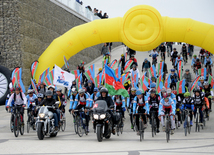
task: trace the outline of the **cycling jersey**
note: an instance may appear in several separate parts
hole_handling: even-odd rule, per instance
[[[194,110],[194,100],[190,97],[188,98],[184,98],[182,102],[181,110],[186,109],[190,109]]]
[[[75,101],[73,107],[74,110],[77,106],[78,105],[80,105],[88,107],[90,106],[89,100],[90,102],[89,96],[85,93],[81,98],[78,93],[77,96],[76,94]]]
[[[27,103],[27,99],[24,93],[22,92],[21,92],[18,94],[13,93],[10,97],[8,101],[7,106],[11,106],[11,103],[14,99],[14,105],[22,105],[22,104],[26,105]]]
[[[34,102],[36,103],[37,96],[34,94],[30,97],[29,95],[26,96],[28,103],[27,108],[29,108],[30,104]]]

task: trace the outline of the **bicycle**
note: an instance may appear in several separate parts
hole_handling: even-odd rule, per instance
[[[121,112],[121,110],[116,110],[115,113],[116,111],[116,115],[120,118],[117,124],[116,125],[117,136],[119,136],[119,131],[122,135],[123,131],[123,120]]]
[[[14,124],[14,122],[12,120],[14,116],[14,108],[13,107],[10,107],[10,108],[9,110],[8,108],[8,113],[11,113],[10,124],[10,128],[11,132],[13,132]],[[11,108],[13,109],[11,111]]]
[[[179,125],[178,127],[179,122],[178,119],[179,121],[178,116],[179,112],[180,114],[180,108],[177,108],[176,110],[175,121],[176,129],[178,129]],[[180,124],[182,124],[182,119],[180,119]],[[181,116],[182,116],[182,115],[181,114]]]
[[[200,132],[200,124],[199,126],[200,119],[199,114],[200,116],[199,112],[199,108],[201,108],[197,106],[195,107],[196,109],[196,121],[195,128],[195,132],[198,132],[196,131]]]
[[[22,116],[20,112],[20,110],[22,107],[22,105],[16,105],[14,108],[14,129],[13,129],[15,137],[18,137],[19,133],[19,131],[22,136],[24,133],[24,121]]]
[[[33,107],[30,111],[29,109],[28,115],[27,128],[27,133],[29,133],[30,129],[31,126],[33,130],[36,130],[35,121],[34,117],[33,112],[34,111],[36,110],[35,103],[32,103]]]
[[[86,136],[88,133],[84,127],[85,121],[85,119],[84,121],[81,115],[81,113],[84,111],[82,109],[78,110],[74,110],[75,114],[74,115],[75,126],[74,124],[75,128],[74,126],[76,133],[80,136],[78,137],[82,137],[85,132]],[[78,112],[79,114],[80,115],[77,114]]]
[[[60,112],[60,127],[63,133],[65,131],[66,125],[66,119],[67,118],[63,117],[63,113],[61,109]]]
[[[152,132],[152,136],[153,138],[155,134],[156,135],[157,128],[156,119],[155,120],[156,116],[155,114],[156,112],[157,111],[152,111],[150,112],[151,114],[151,126]]]
[[[204,108],[203,113],[203,124],[202,128],[203,130],[206,125],[206,114],[207,116],[206,111]]]
[[[144,122],[142,116],[146,114],[143,113],[138,113],[139,117],[139,130],[140,140],[141,142],[143,138],[144,140]]]
[[[190,135],[191,130],[190,119],[189,112],[191,112],[191,110],[187,109],[185,109],[184,112],[185,116],[184,127],[185,136],[187,136],[187,131]]]
[[[135,116],[136,115],[132,114],[132,119],[133,131],[136,131],[136,121]]]
[[[167,113],[165,116],[166,122],[166,128],[165,133],[166,131],[166,137],[167,143],[168,143],[170,139],[171,127],[171,121],[170,116],[172,116]]]

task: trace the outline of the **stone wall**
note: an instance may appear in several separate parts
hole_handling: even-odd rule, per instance
[[[72,28],[79,25],[86,23],[85,21],[70,13],[65,10],[57,5],[53,3],[48,0],[0,0],[0,50],[1,54],[0,61],[0,65],[7,67],[12,70],[14,67],[19,66],[23,68],[23,81],[25,85],[30,85],[30,66],[33,61],[38,60],[39,56],[43,53],[53,40],[66,32]],[[71,58],[69,62],[71,69],[76,69],[76,67],[80,62],[82,60],[87,63],[100,56],[100,51],[103,45],[98,45],[83,50]],[[122,44],[120,43],[114,43],[112,47],[115,47]]]

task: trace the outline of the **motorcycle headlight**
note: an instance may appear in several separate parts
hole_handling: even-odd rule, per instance
[[[104,119],[106,116],[106,114],[101,114],[100,117],[100,119]]]
[[[44,113],[40,113],[39,116],[40,118],[44,118],[45,116],[45,114]]]
[[[98,119],[100,117],[96,114],[93,115],[94,119]]]

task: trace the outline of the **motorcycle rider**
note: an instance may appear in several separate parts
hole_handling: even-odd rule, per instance
[[[76,95],[74,104],[72,110],[73,108],[72,113],[74,113],[74,110],[79,110],[83,108],[84,110],[83,114],[82,112],[78,113],[78,115],[79,113],[81,117],[86,120],[86,122],[83,127],[85,128],[88,133],[89,131],[89,124],[90,116],[88,114],[88,110],[90,107],[90,102],[89,102],[90,100],[88,95],[87,94],[86,92],[85,94],[85,90],[81,88],[81,89],[78,90],[78,94]]]
[[[103,86],[100,90],[100,95],[97,100],[105,100],[109,109],[110,107],[113,111],[114,106],[114,104],[112,99],[109,95],[108,97],[108,89],[104,87]],[[114,118],[114,116],[111,110],[110,112],[109,110],[109,112],[111,116],[110,121],[112,125],[112,133],[115,134],[114,123],[115,125],[114,121],[115,123]]]
[[[49,91],[50,89],[53,93],[53,97],[56,101],[57,98],[57,95],[55,91],[55,86],[53,85],[49,85],[48,88]]]
[[[155,90],[151,90],[150,93],[150,97],[149,95],[147,102],[146,100],[146,104],[148,101],[149,107],[149,114],[150,120],[151,122],[151,113],[150,113],[151,111],[155,111],[155,116],[157,128],[157,133],[159,133],[159,124],[158,111],[160,100],[160,96],[156,94],[156,91]]]
[[[53,92],[51,90],[47,90],[46,93],[46,99],[43,100],[40,104],[40,106],[51,106],[55,105],[56,100],[53,98]],[[52,112],[53,112],[54,122],[55,130],[58,130],[58,124],[59,120],[57,115],[57,111],[55,110],[59,107],[53,109],[51,108],[48,109]]]
[[[175,126],[175,122],[174,118],[175,114],[175,108],[173,100],[169,97],[168,96],[165,92],[163,95],[163,99],[161,99],[159,107],[159,119],[161,119],[161,123],[163,128],[163,131],[165,131],[165,124],[164,117],[167,111],[168,114],[169,113],[171,120],[171,134],[174,134]]]
[[[115,107],[115,110],[120,110],[122,115],[122,118],[124,118],[124,113],[126,109],[125,108],[125,98],[123,96],[119,95],[114,95],[112,98],[112,99],[115,104],[114,103]]]
[[[133,105],[134,99],[136,95],[136,88],[131,88],[131,93],[130,93],[128,98],[127,99],[127,107],[129,110],[130,119],[131,125],[131,129],[133,129],[133,118],[132,120],[133,116],[132,117],[133,113]]]
[[[142,90],[138,89],[136,92],[136,97],[134,99],[133,108],[133,112],[134,116],[136,114],[135,118],[136,122],[137,130],[136,128],[137,132],[138,130],[137,135],[139,135],[139,117],[138,113],[142,113],[145,115],[142,115],[143,120],[145,129],[147,126],[146,113],[148,112],[149,106],[148,108],[148,103],[146,104],[145,100],[145,96],[143,95]]]

